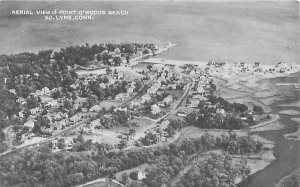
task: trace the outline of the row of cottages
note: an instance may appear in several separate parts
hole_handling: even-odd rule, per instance
[[[39,107],[35,107],[37,108],[33,108],[29,110],[30,114],[33,115],[34,115],[42,111],[43,110]]]
[[[63,119],[68,118],[68,114],[66,113],[62,113],[60,112],[56,114],[54,118],[56,121],[59,121]]]
[[[119,111],[120,113],[122,111],[127,112],[127,107],[122,107],[124,108],[121,107],[117,107],[119,108],[116,108],[113,110],[115,113]]]
[[[40,90],[36,90],[36,92],[32,93],[33,95],[37,97],[38,96],[47,95],[45,96],[50,96],[51,94],[52,93],[58,90],[55,88],[51,90],[47,87],[45,87]]]

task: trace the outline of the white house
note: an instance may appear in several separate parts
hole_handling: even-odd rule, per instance
[[[44,95],[49,95],[51,92],[49,88],[47,87],[43,87],[45,88],[41,88],[43,89],[41,90]]]
[[[127,112],[127,108],[125,107],[123,108],[119,107],[117,108],[116,108],[113,110],[114,112],[121,111]]]
[[[80,121],[81,117],[77,114],[76,114],[73,116],[69,119],[71,122],[76,122]]]
[[[30,109],[30,114],[32,114],[32,115],[37,113],[40,112],[40,108],[37,107],[35,108]]]
[[[24,127],[29,127],[29,129],[33,129],[34,127],[34,121],[32,120],[27,121],[25,124],[24,122]]]
[[[16,96],[16,90],[15,89],[11,89],[10,88],[9,93],[15,94]]]
[[[100,106],[99,105],[96,105],[92,106],[89,110],[93,112],[98,112],[102,110]]]
[[[59,113],[57,114],[56,115],[54,118],[56,118],[54,119],[58,121],[62,119],[62,115]]]
[[[151,96],[148,94],[146,94],[142,96],[142,103],[146,103],[150,101],[151,100]]]
[[[221,108],[217,108],[216,113],[219,114],[223,115],[224,117],[225,113],[225,110]]]
[[[99,86],[104,89],[108,86],[107,85],[103,83],[100,83]]]
[[[21,104],[26,104],[28,102],[22,97],[20,97],[15,101]]]
[[[203,87],[201,86],[200,86],[197,88],[197,92],[203,95],[205,91]]]
[[[19,111],[18,116],[21,118],[25,117],[24,116],[23,111]]]
[[[128,95],[132,95],[134,91],[134,89],[135,88],[131,87],[127,89],[127,93]]]
[[[164,97],[163,103],[166,103],[166,105],[170,105],[173,101],[173,99],[172,95],[168,95],[165,99]]]
[[[140,171],[138,173],[138,180],[142,180],[142,179],[146,178],[146,174],[144,172]]]
[[[184,117],[185,117],[189,114],[186,112],[177,112],[177,116]]]
[[[125,93],[120,93],[115,96],[115,100],[122,101],[125,99],[126,95]]]

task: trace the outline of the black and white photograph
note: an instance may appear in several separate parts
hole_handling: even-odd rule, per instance
[[[298,0],[110,0],[19,0],[0,0],[0,187],[300,187],[300,8]]]

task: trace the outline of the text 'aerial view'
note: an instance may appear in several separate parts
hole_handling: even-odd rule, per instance
[[[171,0],[134,0],[90,1],[76,0],[12,1],[0,0],[0,187],[300,187],[300,23],[299,2],[294,0],[267,1],[251,0]]]

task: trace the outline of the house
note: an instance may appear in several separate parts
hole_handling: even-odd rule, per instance
[[[55,120],[59,121],[63,118],[62,117],[61,113],[57,113],[54,118]]]
[[[26,104],[28,102],[22,97],[20,97],[15,101],[21,104]]]
[[[255,67],[259,67],[260,66],[260,62],[255,62],[254,65]]]
[[[107,85],[103,83],[100,83],[99,86],[104,89],[108,86]]]
[[[80,121],[81,117],[77,114],[76,114],[73,116],[69,119],[71,122],[76,122]]]
[[[158,87],[153,85],[153,86],[150,87],[147,91],[148,94],[156,94],[156,93],[158,89]]]
[[[129,106],[131,110],[132,110],[140,105],[140,103],[134,102],[132,101],[130,105]]]
[[[37,107],[35,108],[30,109],[30,114],[34,115],[35,114],[36,114],[41,111],[40,108]]]
[[[34,121],[32,120],[27,121],[25,124],[24,122],[24,127],[29,127],[30,131],[34,128]]]
[[[127,108],[125,107],[123,108],[119,107],[117,108],[116,108],[113,110],[114,112],[121,111],[127,112]]]
[[[201,101],[207,101],[208,99],[208,98],[204,96],[202,97],[197,98]]]
[[[59,125],[62,126],[66,126],[67,124],[68,123],[64,120],[63,120],[59,122]]]
[[[189,114],[186,112],[177,112],[177,116],[181,117],[185,117]]]
[[[161,111],[160,107],[156,104],[155,104],[151,106],[151,113],[154,114],[159,114]]]
[[[173,102],[173,98],[172,95],[168,95],[165,99],[164,97],[163,103],[167,104],[165,105],[169,105]]]
[[[58,100],[50,100],[52,101],[48,101],[45,106],[48,107],[52,108],[56,108],[60,106],[59,105],[57,101]]]
[[[81,111],[85,113],[85,112],[89,111],[85,108],[81,108]]]
[[[74,89],[77,89],[77,85],[75,84],[71,84],[70,87]]]
[[[239,66],[242,67],[246,66],[245,65],[245,62],[240,62]]]
[[[241,72],[245,72],[249,70],[248,69],[247,67],[243,67],[241,70]]]
[[[67,149],[71,149],[73,146],[73,141],[70,139],[66,139],[65,141],[66,147]]]
[[[123,101],[125,99],[126,95],[125,93],[120,93],[115,96],[115,100],[119,101]]]
[[[216,113],[221,115],[225,116],[225,110],[221,108],[217,108]]]
[[[25,117],[24,116],[23,111],[19,111],[18,116],[21,118]]]
[[[170,84],[169,87],[170,88],[174,90],[178,87],[177,86],[176,84]]]
[[[195,108],[198,107],[192,104],[188,104],[185,106],[191,108]]]
[[[99,125],[101,125],[100,119],[95,119],[97,120],[93,120],[90,125],[90,126],[94,128]]]
[[[197,88],[197,92],[203,95],[204,95],[205,90],[204,90],[203,86],[200,86]]]
[[[161,125],[166,127],[171,123],[170,120],[164,120],[161,124]]]
[[[123,73],[119,73],[118,75],[118,79],[123,79],[124,78],[124,74]]]
[[[99,105],[96,105],[92,106],[89,110],[93,112],[98,112],[102,110],[102,109]]]
[[[134,89],[135,88],[131,87],[127,89],[127,93],[128,95],[132,95],[134,91]]]
[[[58,147],[58,140],[56,138],[54,141],[53,139],[51,143],[52,147],[51,145],[52,149],[57,149]]]
[[[16,90],[15,89],[11,89],[10,88],[9,93],[17,95]]]
[[[142,180],[142,179],[146,178],[146,174],[144,172],[140,171],[138,173],[138,178],[137,176],[138,180]]]
[[[189,99],[190,104],[195,105],[193,106],[198,106],[199,104],[200,103],[198,99]]]
[[[63,119],[68,118],[68,114],[67,113],[63,113],[62,115],[61,113],[62,118],[65,118]]]
[[[146,94],[142,96],[142,103],[146,103],[150,101],[151,101],[151,96],[148,94]]]
[[[47,87],[43,87],[45,88],[41,88],[43,89],[41,90],[44,95],[50,95],[51,92],[49,88]]]
[[[112,71],[109,67],[108,69],[107,67],[106,72],[107,75],[111,75],[112,73]]]
[[[279,72],[282,73],[286,72],[285,71],[285,69],[284,68],[280,68]]]

